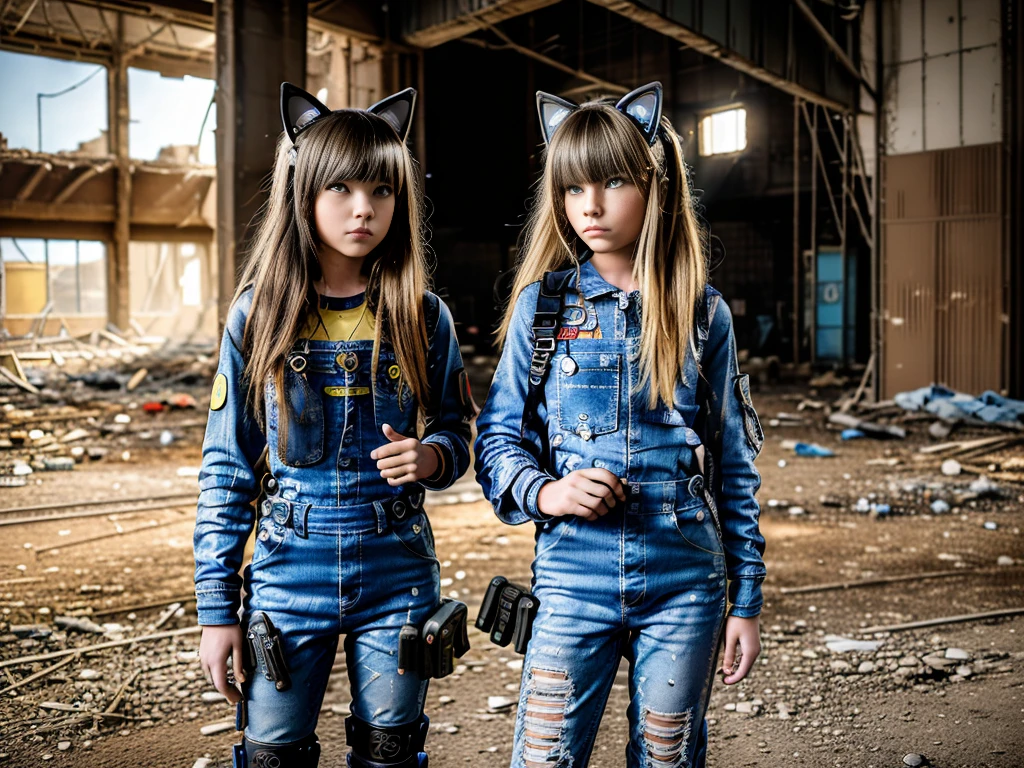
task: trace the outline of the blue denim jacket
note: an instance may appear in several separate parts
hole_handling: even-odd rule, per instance
[[[536,419],[528,421],[526,445],[519,439],[532,354],[532,324],[540,282],[527,286],[518,298],[504,348],[485,406],[477,419],[478,437],[475,446],[477,478],[500,519],[511,524],[549,520],[537,507],[540,486],[580,468],[601,467],[645,490],[645,499],[657,499],[666,510],[673,509],[686,486],[679,479],[700,474],[695,450],[702,442],[695,431],[697,366],[688,352],[683,381],[676,383],[675,404],[648,408],[646,384],[639,383],[639,339],[642,308],[639,291],[628,294],[606,282],[589,261],[580,266],[579,291],[574,277],[566,299],[563,327],[577,327],[589,338],[559,339]],[[731,314],[716,290],[709,288],[706,295],[711,320],[706,339],[700,339],[703,373],[709,384],[712,403],[707,426],[719,481],[715,490],[730,588],[731,615],[747,617],[758,615],[762,605],[764,539],[758,529],[759,506],[755,498],[761,479],[753,464],[763,442],[763,435],[750,399],[748,377],[739,374]]]
[[[237,623],[243,550],[256,518],[251,502],[258,496],[260,479],[253,470],[265,446],[269,446],[268,464],[283,497],[292,503],[293,516],[311,519],[365,514],[368,503],[401,493],[408,486],[390,487],[368,455],[387,441],[381,429],[386,422],[404,436],[416,435],[416,406],[406,386],[399,392],[399,372],[392,347],[382,343],[376,381],[370,382],[371,341],[299,341],[288,360],[301,356],[307,364],[301,375],[286,364],[284,404],[289,414],[285,431],[273,382],[265,384],[266,434],[260,428],[247,403],[241,340],[253,295],[250,288],[231,307],[225,326],[215,387],[226,388],[222,406],[209,412],[199,482],[200,492],[194,537],[195,579],[200,625]],[[430,342],[426,361],[430,394],[423,443],[437,444],[445,457],[446,470],[435,481],[420,483],[433,491],[447,488],[469,468],[470,419],[473,413],[453,321],[447,306],[435,295],[427,292],[424,302]]]

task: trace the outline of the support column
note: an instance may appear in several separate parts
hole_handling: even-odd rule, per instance
[[[128,80],[128,63],[124,42],[124,16],[118,13],[112,65],[108,69],[108,138],[110,154],[114,155],[116,185],[115,196],[115,215],[112,243],[107,255],[107,320],[121,331],[129,329],[129,285],[128,272],[132,184],[128,137],[129,125]]]
[[[288,81],[304,88],[306,83],[306,51],[307,3],[299,0],[218,0],[215,6],[217,58],[217,236],[219,268],[219,320],[223,322],[236,286],[236,279],[247,257],[247,249],[255,230],[255,216],[267,197],[261,186],[273,167],[276,143],[281,132],[279,101],[280,82]]]

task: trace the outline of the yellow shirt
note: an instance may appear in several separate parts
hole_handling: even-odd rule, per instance
[[[365,292],[354,296],[344,297],[320,296],[319,312],[320,322],[312,321],[306,331],[307,337],[312,340],[338,341],[357,340],[372,340],[374,336],[374,316],[366,307]]]

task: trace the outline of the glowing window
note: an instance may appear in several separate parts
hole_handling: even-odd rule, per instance
[[[746,110],[742,108],[736,108],[716,112],[706,115],[701,119],[699,136],[700,152],[704,156],[739,152],[746,148]]]

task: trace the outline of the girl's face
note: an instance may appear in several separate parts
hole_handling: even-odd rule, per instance
[[[574,184],[568,186],[564,193],[564,204],[568,220],[576,233],[594,253],[610,253],[631,250],[642,232],[647,202],[639,189],[624,176],[614,176],[603,182]]]
[[[343,256],[353,258],[364,258],[384,239],[390,227],[395,209],[395,193],[391,186],[377,181],[364,182],[349,180],[330,185],[317,196],[314,206],[315,227],[321,243],[329,249]]]

